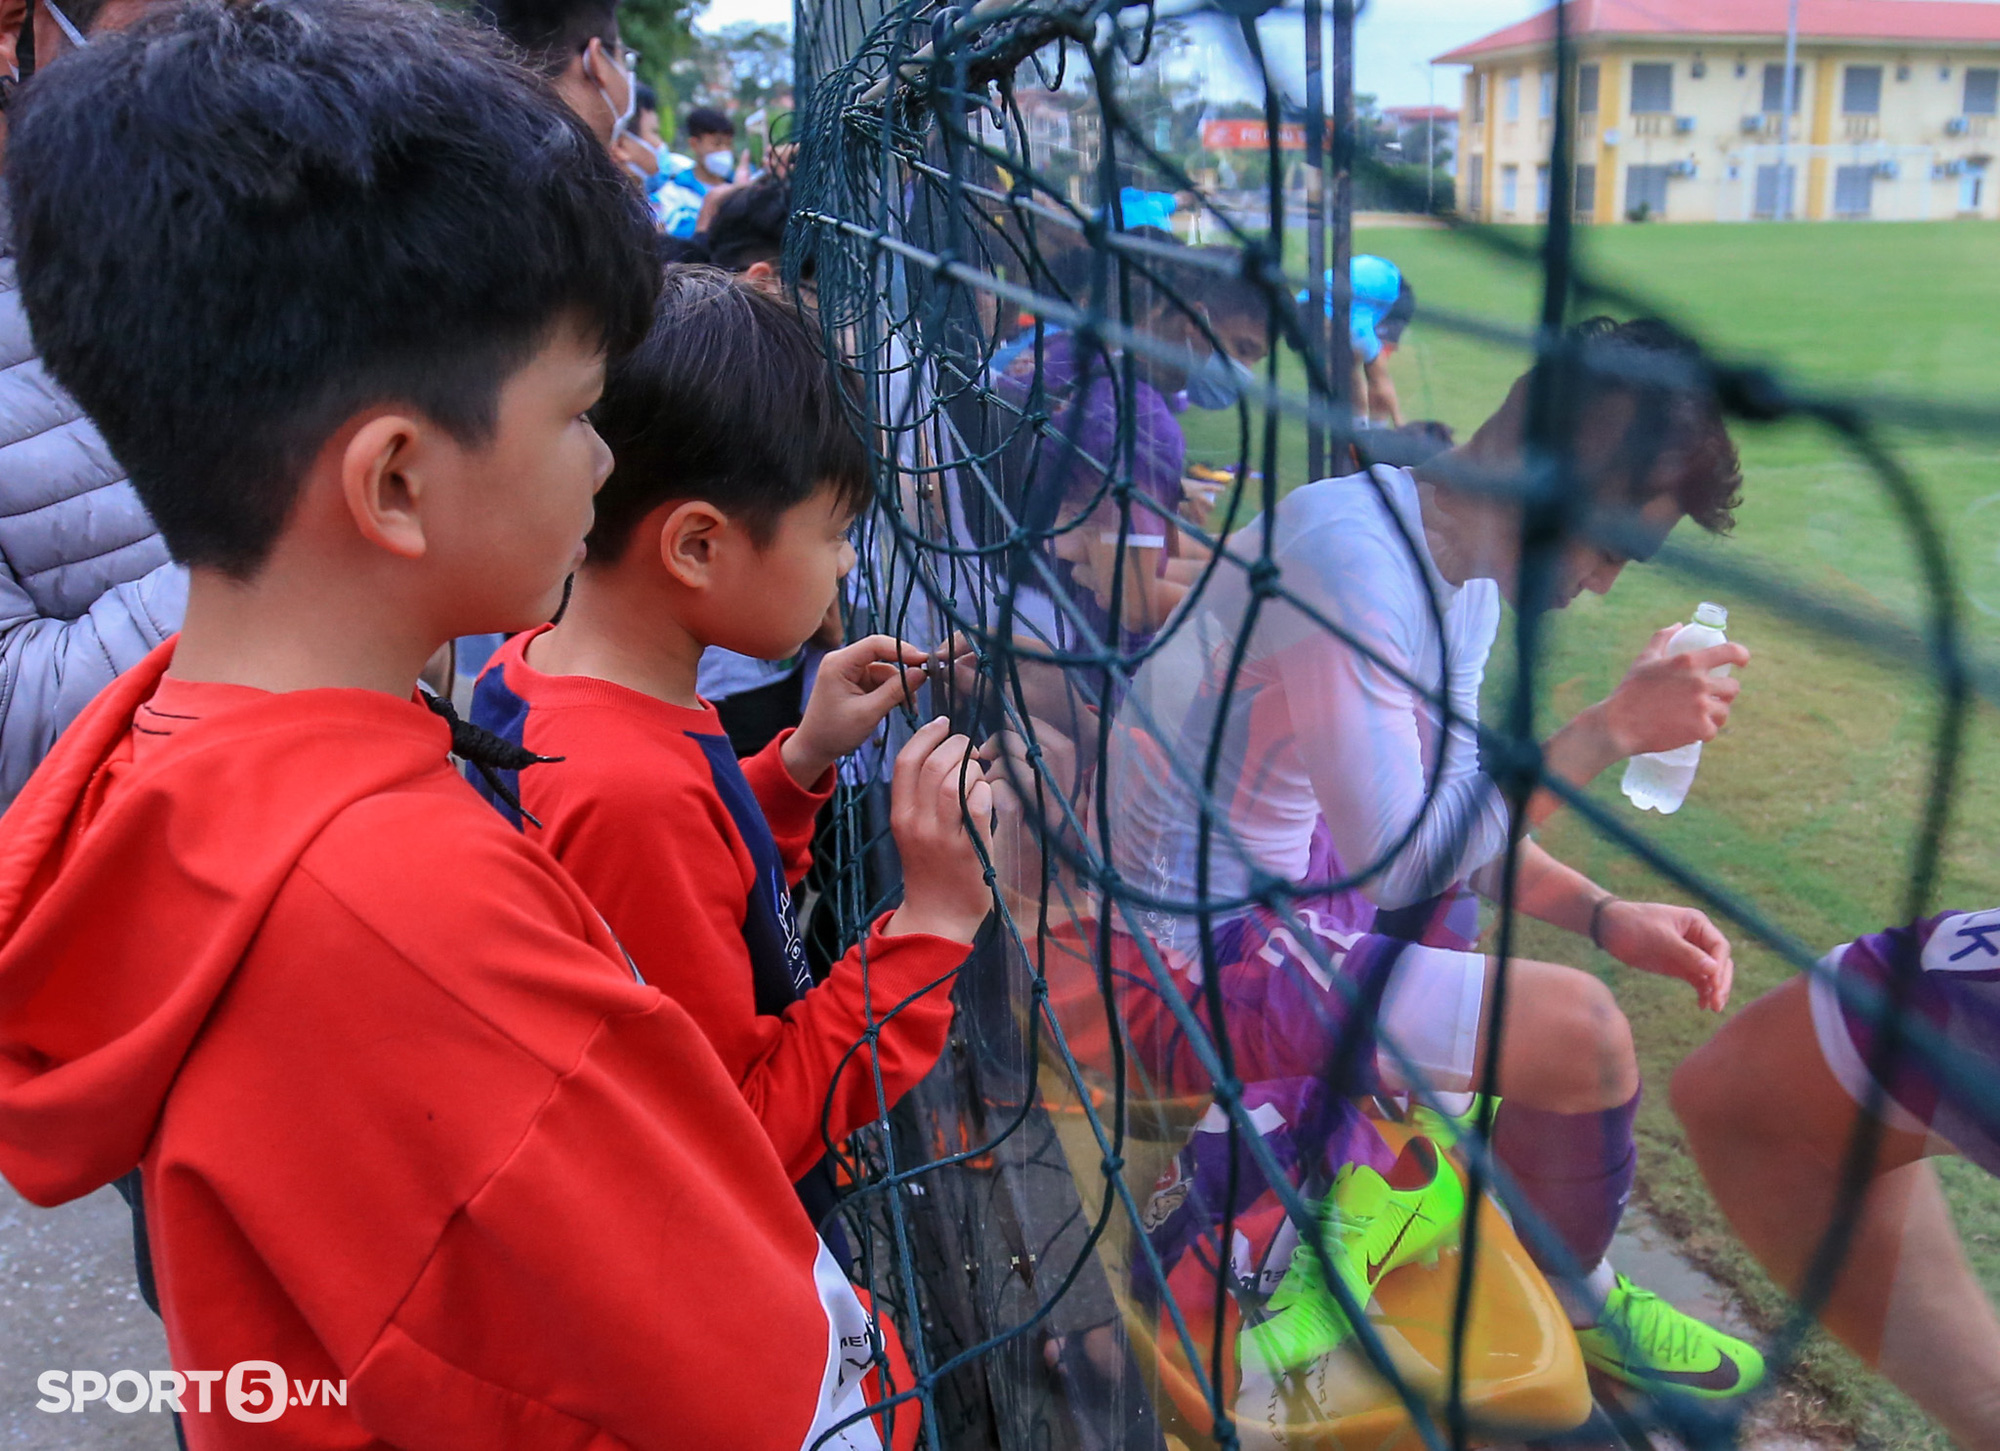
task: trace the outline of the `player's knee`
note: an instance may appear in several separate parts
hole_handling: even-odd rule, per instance
[[[1627,1102],[1639,1089],[1639,1072],[1630,1024],[1609,988],[1596,978],[1578,971],[1570,1009],[1570,1039],[1575,1062],[1584,1076],[1579,1086],[1591,1099],[1590,1108],[1611,1108]]]

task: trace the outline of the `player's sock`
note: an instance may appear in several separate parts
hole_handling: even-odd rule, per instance
[[[1567,1257],[1543,1254],[1531,1235],[1522,1236],[1534,1261],[1558,1284],[1577,1268],[1601,1265],[1629,1199],[1636,1166],[1633,1125],[1640,1099],[1638,1092],[1626,1104],[1601,1112],[1566,1114],[1533,1109],[1510,1099],[1495,1118],[1494,1149],[1530,1208],[1567,1249]]]
[[[1602,1260],[1579,1282],[1566,1281],[1559,1278],[1552,1279],[1551,1286],[1574,1328],[1585,1328],[1596,1324],[1604,1307],[1616,1288],[1617,1273],[1607,1260]]]

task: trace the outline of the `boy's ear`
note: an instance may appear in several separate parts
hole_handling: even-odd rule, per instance
[[[702,590],[710,583],[718,549],[729,526],[728,518],[712,504],[701,500],[686,500],[669,507],[659,523],[658,540],[659,557],[668,574],[683,587]]]
[[[424,462],[426,426],[404,414],[384,412],[365,419],[342,439],[339,434],[327,445],[346,507],[360,535],[373,545],[401,558],[419,559],[427,552],[427,541],[420,509],[426,485]]]

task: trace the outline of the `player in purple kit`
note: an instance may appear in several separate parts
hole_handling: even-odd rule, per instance
[[[1673,1101],[1706,1182],[1743,1242],[1781,1285],[1798,1290],[1840,1203],[1849,1149],[1862,1115],[1875,1106],[1877,1142],[1850,1243],[1820,1316],[1828,1331],[1903,1389],[1964,1447],[2000,1447],[2000,1320],[1969,1266],[1931,1159],[1951,1152],[2000,1174],[2000,909],[1947,913],[1857,939],[1829,952],[1809,979],[1793,981],[1754,1002],[1684,1063],[1673,1079]],[[1906,1015],[1900,1042],[1883,1043],[1888,1004],[1899,986]]]

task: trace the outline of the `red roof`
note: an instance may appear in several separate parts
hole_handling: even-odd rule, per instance
[[[1955,0],[1800,0],[1799,32],[1803,39],[2000,44],[2000,4]],[[1787,0],[1569,0],[1569,23],[1571,36],[1650,36],[1781,37],[1786,30]],[[1490,53],[1553,44],[1556,11],[1552,8],[1436,57],[1434,63],[1469,63]]]
[[[1382,115],[1406,123],[1415,123],[1427,121],[1456,122],[1459,118],[1459,113],[1456,109],[1444,106],[1427,105],[1391,106],[1382,108]]]

